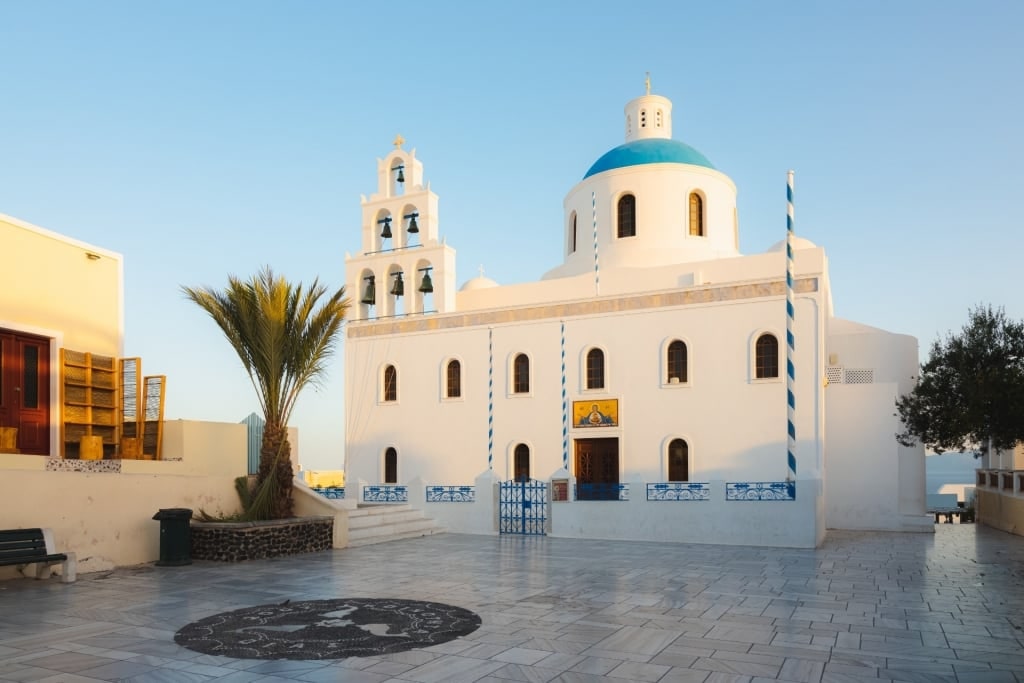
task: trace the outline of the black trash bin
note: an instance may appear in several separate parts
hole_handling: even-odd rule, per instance
[[[187,565],[192,563],[190,554],[191,548],[190,520],[192,516],[192,510],[184,508],[172,508],[168,509],[160,509],[152,519],[160,521],[160,558],[156,565],[161,566],[178,566]]]

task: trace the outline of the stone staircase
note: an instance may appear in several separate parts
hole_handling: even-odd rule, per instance
[[[444,528],[438,526],[435,520],[425,517],[422,511],[413,509],[409,505],[397,504],[366,505],[361,503],[355,510],[350,510],[348,514],[348,547],[353,547],[387,542],[395,540],[425,536],[445,532]]]

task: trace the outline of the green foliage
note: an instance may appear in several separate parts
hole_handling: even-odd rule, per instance
[[[269,519],[291,516],[291,496],[293,475],[290,462],[290,446],[287,439],[287,424],[302,388],[318,383],[324,374],[349,306],[344,286],[328,296],[327,289],[316,280],[306,289],[301,283],[293,284],[274,274],[269,265],[247,281],[230,275],[226,289],[182,287],[184,295],[210,314],[238,355],[257,393],[265,421],[260,467],[255,489],[250,498],[243,498],[244,515],[252,519]]]
[[[918,442],[937,451],[974,451],[978,456],[991,445],[993,449],[1009,449],[1024,438],[1024,323],[1008,319],[1002,308],[994,309],[990,306],[979,306],[970,311],[969,321],[958,334],[948,334],[946,338],[933,343],[928,361],[922,366],[920,379],[913,392],[897,400],[898,413],[905,430],[896,436],[901,445],[910,446]]]

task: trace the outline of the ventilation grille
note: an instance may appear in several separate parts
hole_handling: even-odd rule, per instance
[[[874,369],[848,369],[841,366],[828,366],[826,369],[826,377],[829,384],[870,384],[874,383]]]
[[[845,374],[845,384],[871,384],[874,380],[874,373],[872,369],[846,369]]]

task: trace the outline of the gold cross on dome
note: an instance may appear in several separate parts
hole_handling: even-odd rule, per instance
[[[394,138],[393,145],[397,148],[395,149],[400,149],[402,145],[406,140],[399,134]]]
[[[645,82],[646,94],[650,95],[651,91],[650,72],[646,72]]]

